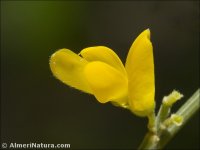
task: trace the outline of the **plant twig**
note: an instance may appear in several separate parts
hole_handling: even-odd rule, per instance
[[[165,129],[158,135],[158,133],[154,133],[150,131],[147,133],[140,146],[138,149],[162,149],[174,136],[189,120],[198,110],[200,106],[200,99],[199,97],[200,93],[200,89],[198,89],[181,107],[176,113],[178,115],[182,116],[184,120],[183,121],[181,126],[173,125],[172,125]]]
[[[183,118],[183,122],[181,126],[178,126],[174,125],[168,128],[167,129],[162,135],[164,137],[160,138],[159,144],[158,142],[159,147],[157,148],[163,148],[174,136],[192,117],[198,110],[200,106],[200,89],[198,89],[192,96],[192,97],[188,99],[176,113],[178,115],[182,116]]]

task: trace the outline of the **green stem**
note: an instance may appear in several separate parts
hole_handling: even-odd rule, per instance
[[[182,125],[180,126],[178,126],[174,125],[170,127],[164,132],[163,132],[162,136],[164,136],[160,139],[159,143],[159,147],[157,148],[163,148],[175,135],[192,117],[198,110],[200,106],[200,89],[198,89],[189,100],[187,100],[183,106],[176,112],[176,114],[182,116],[184,120],[183,121]]]
[[[159,139],[159,137],[154,133],[149,131],[145,136],[145,137],[142,142],[138,149],[138,150],[151,149],[155,149],[156,145],[157,146]]]
[[[192,96],[192,97],[187,100],[176,113],[177,115],[181,115],[184,119],[182,125],[180,126],[173,125],[166,129],[161,132],[161,135],[157,135],[157,133],[153,133],[150,131],[147,133],[140,146],[139,149],[160,149],[164,147],[174,136],[189,120],[198,110],[200,106],[200,100],[199,95],[200,89],[198,89]]]
[[[169,107],[166,105],[162,103],[157,116],[156,119],[156,127],[158,134],[160,130],[160,126],[168,116],[170,112],[170,108],[172,107]]]
[[[154,133],[157,132],[157,131],[155,127],[156,119],[155,112],[152,112],[148,117],[148,122],[149,120],[148,125],[149,132],[150,131]]]

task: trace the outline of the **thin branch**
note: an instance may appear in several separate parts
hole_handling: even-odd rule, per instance
[[[175,135],[192,117],[198,110],[200,106],[200,89],[198,89],[193,95],[190,99],[188,99],[185,103],[176,113],[177,115],[181,115],[183,118],[184,119],[182,124],[183,125],[179,126],[174,125],[169,128],[164,132],[163,132],[162,136],[164,137],[161,137],[159,142],[158,145],[159,143],[159,148],[163,148]]]
[[[192,97],[187,100],[176,113],[178,115],[182,116],[184,119],[181,126],[173,125],[169,127],[162,131],[160,135],[158,136],[157,134],[153,133],[150,131],[147,133],[140,146],[139,149],[162,149],[175,135],[189,120],[198,110],[200,106],[200,96],[199,98],[200,89],[198,89],[192,96]]]

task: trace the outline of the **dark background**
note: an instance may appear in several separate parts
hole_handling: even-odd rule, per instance
[[[112,48],[124,62],[130,46],[139,33],[149,27],[151,31],[151,37],[154,48],[156,91],[157,110],[163,96],[168,94],[174,89],[180,90],[185,96],[182,100],[178,102],[172,111],[175,112],[195,91],[199,86],[199,2],[191,1],[162,2],[156,1],[129,1],[125,2],[115,1],[108,2],[92,1],[79,2],[65,1],[1,1],[1,141],[6,142],[27,143],[31,142],[54,143],[70,143],[72,149],[101,149],[105,148],[132,149],[136,148],[140,143],[147,130],[147,119],[137,117],[128,111],[115,107],[108,103],[103,105],[97,102],[94,97],[71,88],[63,84],[54,78],[49,68],[49,58],[57,49],[64,48],[68,48],[78,53],[83,48],[96,45],[103,45]],[[177,148],[188,149],[199,148],[199,112],[184,127],[167,146],[166,148]]]

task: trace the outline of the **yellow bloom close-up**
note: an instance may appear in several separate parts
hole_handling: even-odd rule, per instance
[[[86,48],[82,50],[79,54],[77,54],[70,50],[64,48],[57,51],[51,56],[50,61],[50,67],[55,77],[64,83],[70,86],[87,93],[94,95],[99,102],[102,103],[110,102],[115,105],[120,106],[126,108],[130,110],[135,114],[139,116],[147,116],[154,111],[155,103],[154,97],[155,93],[154,68],[153,49],[152,44],[150,40],[150,30],[146,29],[136,38],[129,50],[125,65],[124,66],[122,62],[118,56],[114,51],[107,47],[103,46],[98,46]]]

